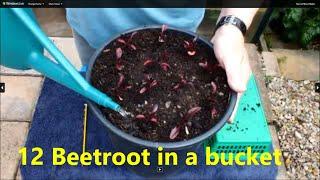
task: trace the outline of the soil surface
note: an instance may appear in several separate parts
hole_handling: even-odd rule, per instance
[[[107,94],[120,104],[120,105],[134,116],[127,121],[117,113],[103,107],[99,107],[107,119],[111,121],[117,127],[129,134],[147,140],[159,142],[164,142],[181,141],[193,138],[205,132],[214,126],[219,120],[225,112],[229,102],[229,89],[225,72],[218,64],[214,57],[214,53],[212,49],[199,40],[187,34],[167,29],[162,33],[162,29],[148,29],[126,34],[108,44],[98,58],[93,66],[91,83],[98,89]]]

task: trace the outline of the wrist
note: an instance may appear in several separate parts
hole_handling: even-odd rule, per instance
[[[242,33],[239,28],[236,27],[232,25],[226,24],[224,25],[223,25],[216,30],[214,36],[225,37],[240,39],[244,39],[244,37]]]
[[[235,27],[239,29],[243,35],[244,36],[246,34],[247,28],[243,21],[237,17],[232,15],[227,15],[229,16],[225,16],[219,19],[218,23],[216,25],[216,30],[220,28],[221,26],[228,25],[228,26],[230,25]]]
[[[237,17],[238,18],[243,21],[247,28],[249,28],[254,17],[259,8],[222,8],[221,12],[218,18],[218,22],[222,17],[232,15]]]

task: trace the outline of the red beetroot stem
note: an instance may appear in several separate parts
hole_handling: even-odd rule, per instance
[[[181,88],[186,85],[190,85],[193,86],[193,83],[192,82],[188,82],[185,77],[181,74],[179,75],[180,77],[180,82],[176,84],[173,88],[173,90],[177,90],[176,91],[180,89]]]
[[[156,113],[158,109],[158,104],[156,104],[151,108],[153,109],[146,114],[147,115],[141,114],[139,114],[134,117],[138,120],[145,120],[150,121],[154,123],[158,123],[158,116],[157,118]]]
[[[197,38],[196,37],[192,40],[194,41],[188,41],[184,40],[184,48],[187,50],[187,54],[190,56],[194,56],[196,54],[195,43]]]
[[[168,62],[169,56],[168,57],[168,53],[165,49],[161,54],[161,60],[160,64],[161,68],[165,71],[168,71],[169,68],[171,68]]]
[[[127,40],[126,40],[123,38],[118,38],[117,41],[118,42],[125,45],[126,46],[132,49],[132,50],[136,50],[137,49],[135,45],[133,43],[132,45],[132,40],[135,34],[137,34],[137,32],[133,32]]]
[[[158,85],[158,84],[157,80],[154,79],[149,76],[151,75],[145,75],[145,80],[143,81],[147,84],[145,86],[140,89],[139,93],[142,94],[146,92],[147,91],[148,91]]]
[[[166,25],[162,25],[161,31],[160,35],[158,39],[159,42],[164,42],[164,32],[167,30],[168,26]]]
[[[120,71],[124,68],[124,64],[123,66],[121,59],[123,52],[121,48],[117,48],[116,51],[116,69]]]
[[[199,106],[195,107],[194,107],[188,110],[188,111],[183,117],[177,126],[176,126],[171,130],[170,135],[170,139],[175,139],[179,134],[181,129],[187,122],[187,121],[197,114],[197,113],[201,111],[201,107],[197,107]]]
[[[121,73],[119,73],[119,80],[118,80],[116,88],[113,88],[114,91],[115,89],[115,93],[119,100],[122,101],[123,101],[123,98],[121,96],[122,92],[132,88],[132,86],[127,83],[125,83],[125,78],[123,74]]]
[[[199,63],[198,65],[201,67],[205,70],[209,72],[210,73],[212,73],[219,68],[221,68],[221,65],[217,63],[215,64],[211,64],[207,62],[209,61],[205,60],[204,61]]]

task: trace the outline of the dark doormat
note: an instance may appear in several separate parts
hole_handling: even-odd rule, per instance
[[[65,149],[67,153],[72,151],[81,154],[82,150],[83,124],[83,108],[85,101],[83,97],[47,78],[46,78],[37,104],[32,123],[25,146],[27,147],[27,160],[28,164],[20,167],[23,179],[137,179],[141,177],[129,171],[123,166],[116,166],[111,164],[106,166],[96,166],[93,161],[91,166],[70,166],[66,164],[62,166],[52,166],[52,148],[60,147]],[[277,172],[277,167],[273,164],[270,166],[224,166],[220,165],[214,166],[204,166],[205,160],[201,152],[198,158],[198,166],[188,167],[182,172],[173,176],[169,176],[170,179],[264,179],[275,179]],[[87,139],[86,150],[92,152],[96,149],[106,152],[112,151],[112,147],[111,142],[108,137],[107,129],[95,118],[93,114],[89,113],[87,127]],[[40,159],[44,164],[40,166],[34,166],[30,165],[30,161],[37,153],[30,150],[35,147],[41,147],[44,153]]]

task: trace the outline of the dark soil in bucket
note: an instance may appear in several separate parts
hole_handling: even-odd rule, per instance
[[[167,142],[188,140],[201,134],[207,131],[215,125],[224,114],[228,106],[230,91],[224,69],[220,67],[215,59],[213,50],[202,41],[186,33],[168,29],[164,25],[162,29],[146,29],[123,35],[107,45],[96,60],[92,70],[91,83],[98,89],[107,94],[121,105],[125,109],[133,114],[133,117],[128,120],[124,119],[117,113],[103,107],[100,108],[104,115],[116,126],[127,133],[142,139],[158,142]]]

